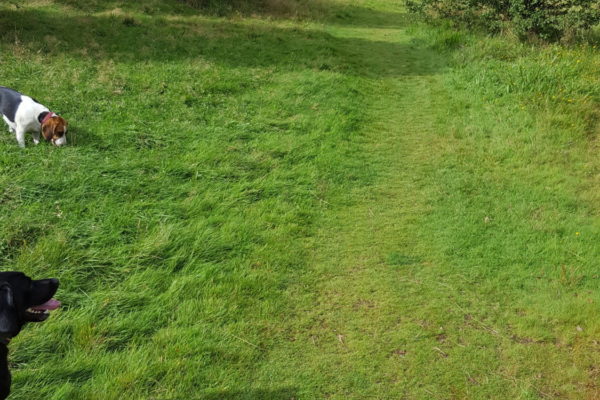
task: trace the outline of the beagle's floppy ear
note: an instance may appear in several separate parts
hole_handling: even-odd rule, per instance
[[[55,118],[51,118],[43,124],[42,125],[41,133],[46,141],[50,141],[54,135],[54,131],[56,127],[56,123],[52,120]]]
[[[43,136],[46,141],[50,141],[52,137],[52,128],[49,123],[44,123],[42,126],[41,132]]]

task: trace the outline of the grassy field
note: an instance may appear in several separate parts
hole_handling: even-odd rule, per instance
[[[275,13],[209,15],[176,1],[38,1],[0,4],[0,82],[37,98],[70,122],[70,145],[62,149],[43,145],[20,150],[9,133],[0,136],[0,257],[4,270],[21,270],[36,278],[59,277],[62,306],[46,323],[26,328],[11,344],[13,399],[548,399],[600,399],[599,188],[600,53],[593,47],[528,46],[506,38],[491,38],[414,24],[398,2],[373,0],[296,3]]]

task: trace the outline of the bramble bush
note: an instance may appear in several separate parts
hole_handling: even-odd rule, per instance
[[[406,0],[409,10],[431,19],[445,18],[472,27],[483,28],[490,31],[498,31],[507,25],[511,26],[521,38],[536,37],[547,41],[568,40],[585,36],[592,28],[600,23],[600,2],[596,0]]]

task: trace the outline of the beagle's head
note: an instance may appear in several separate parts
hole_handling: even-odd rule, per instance
[[[46,141],[51,141],[54,145],[59,146],[65,145],[67,142],[66,136],[67,130],[67,124],[66,120],[56,114],[50,118],[46,119],[41,125],[41,132],[43,136]]]

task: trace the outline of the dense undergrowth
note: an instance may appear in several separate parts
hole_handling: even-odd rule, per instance
[[[600,37],[600,3],[594,0],[419,0],[408,0],[407,5],[410,10],[430,19],[447,19],[464,25],[497,33],[503,31],[510,30],[516,33],[520,38],[539,39],[546,41],[556,41],[560,40],[572,42],[576,40],[588,40],[597,41]]]

